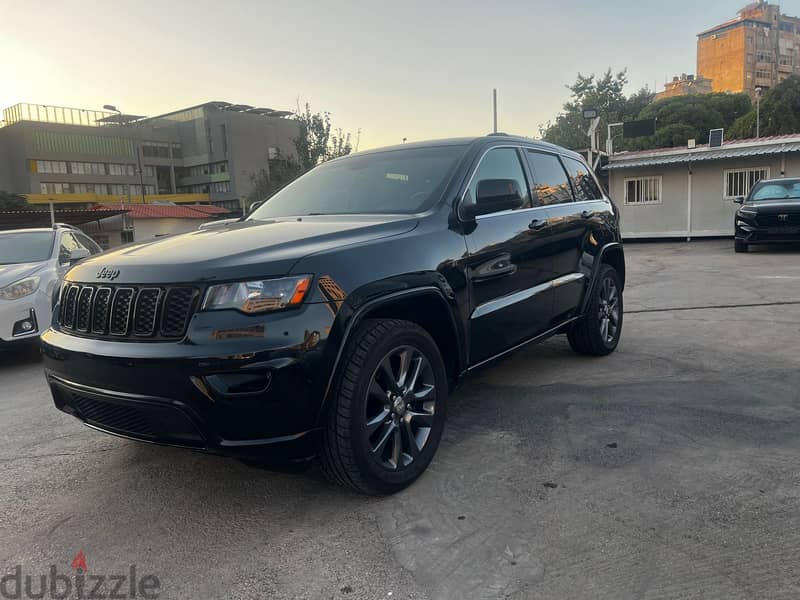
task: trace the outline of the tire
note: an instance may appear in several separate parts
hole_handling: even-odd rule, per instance
[[[621,281],[618,273],[613,267],[607,264],[603,264],[591,289],[591,296],[589,300],[586,314],[572,325],[568,331],[568,340],[573,350],[579,354],[593,356],[606,356],[615,350],[620,340],[623,322],[623,298]],[[610,293],[611,302],[607,301]],[[616,323],[613,321],[616,313]],[[613,295],[611,289],[616,290]]]
[[[406,487],[419,477],[430,463],[438,447],[445,423],[448,386],[446,371],[438,347],[427,331],[412,322],[392,319],[369,319],[359,326],[345,350],[331,395],[326,424],[322,435],[320,456],[324,472],[333,482],[369,495],[392,494]],[[408,365],[403,377],[403,362]]]
[[[741,253],[748,252],[749,247],[747,243],[737,239],[734,242],[734,249],[736,253]]]

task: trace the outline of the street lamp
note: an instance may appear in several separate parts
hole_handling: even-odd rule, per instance
[[[139,139],[135,139],[136,147],[137,164],[140,182],[140,188],[142,204],[146,204],[145,197],[145,190],[143,180],[143,172]],[[115,105],[105,104],[102,109],[117,113],[120,126],[124,124],[123,119],[123,114]],[[131,203],[130,184],[127,184],[128,194],[128,202]]]
[[[757,111],[756,136],[757,139],[760,138],[760,102],[762,91],[762,87],[757,87],[755,88]]]

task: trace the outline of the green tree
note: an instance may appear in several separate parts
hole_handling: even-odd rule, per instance
[[[647,105],[638,114],[637,119],[656,119],[657,126],[655,135],[646,137],[623,140],[623,147],[628,150],[638,150],[654,148],[682,146],[690,139],[694,139],[699,143],[706,143],[711,129],[720,128],[729,129],[737,119],[749,111],[752,103],[746,94],[713,93],[715,94],[688,95],[666,98]]]
[[[24,196],[0,190],[0,210],[29,210],[32,208],[28,204]]]
[[[626,70],[614,73],[610,67],[602,76],[578,74],[575,83],[567,86],[571,93],[570,98],[563,106],[563,112],[552,121],[540,127],[540,133],[543,139],[573,149],[582,149],[588,147],[589,141],[586,132],[590,123],[582,117],[583,108],[596,108],[601,118],[599,129],[600,147],[604,148],[607,135],[607,127],[609,123],[627,120],[635,116],[653,100],[653,94],[648,88],[642,88],[628,98],[624,93],[624,88],[628,82]]]
[[[305,172],[320,163],[331,159],[350,154],[352,150],[351,137],[350,133],[344,133],[341,128],[332,129],[330,112],[312,112],[308,102],[302,110],[298,104],[298,109],[294,118],[301,126],[301,135],[294,141],[300,166]]]
[[[760,135],[765,136],[782,135],[800,132],[800,77],[793,75],[765,93],[760,104]],[[732,126],[729,137],[742,138],[756,137],[756,110],[752,109],[738,119]]]

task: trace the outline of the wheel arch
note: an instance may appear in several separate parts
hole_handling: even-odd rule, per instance
[[[599,259],[599,264],[608,264],[616,270],[620,277],[622,287],[624,290],[626,279],[626,267],[623,246],[619,243],[606,244],[601,252]]]
[[[427,286],[418,288],[398,291],[370,300],[354,311],[348,320],[324,391],[317,420],[321,422],[330,403],[331,390],[341,366],[341,361],[345,349],[357,327],[366,319],[375,318],[390,318],[411,321],[422,327],[430,334],[440,351],[451,387],[457,383],[465,369],[466,359],[465,336],[458,326],[454,307],[437,286]]]
[[[600,269],[602,265],[607,264],[613,267],[617,271],[620,276],[622,287],[624,291],[626,276],[626,272],[624,252],[621,242],[610,242],[601,247],[592,265],[591,280],[586,288],[581,306],[581,314],[585,313],[590,298],[597,280]]]

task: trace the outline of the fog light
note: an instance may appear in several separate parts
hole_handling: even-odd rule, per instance
[[[36,331],[37,325],[35,314],[31,310],[30,316],[22,320],[16,322],[13,327],[12,336],[19,336],[28,334]]]

